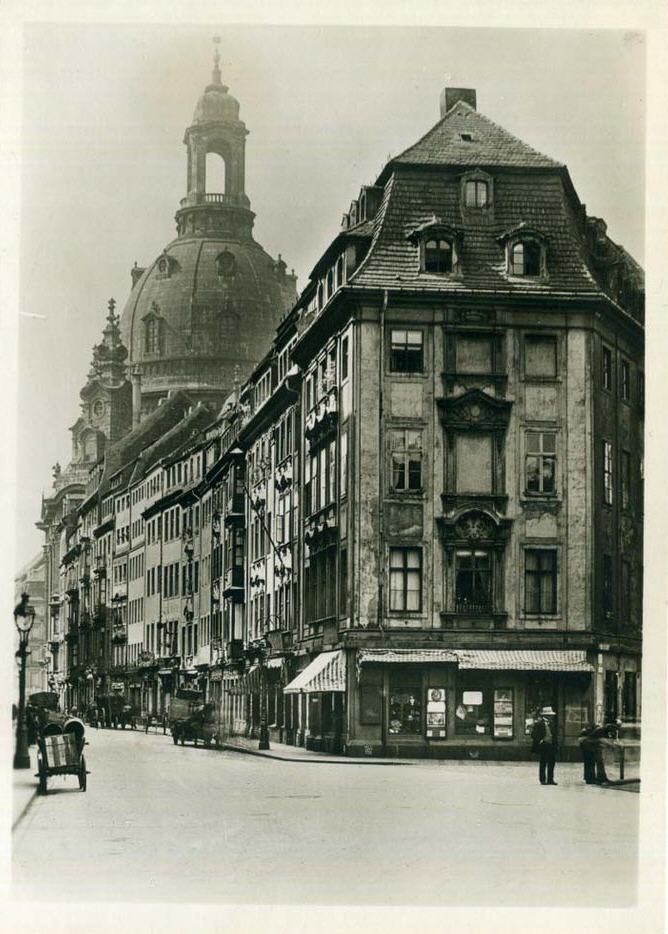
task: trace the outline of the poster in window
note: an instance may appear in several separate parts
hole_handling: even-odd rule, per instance
[[[427,709],[426,732],[427,738],[434,739],[441,739],[446,737],[446,697],[444,688],[439,688],[431,687],[427,689]]]
[[[513,692],[511,688],[505,689],[496,689],[494,692],[494,722],[493,735],[495,739],[513,739]]]

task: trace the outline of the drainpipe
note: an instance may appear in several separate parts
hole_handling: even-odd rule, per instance
[[[380,312],[379,326],[380,332],[379,377],[378,397],[379,401],[378,414],[378,559],[379,563],[378,584],[378,599],[377,620],[378,628],[382,630],[383,626],[384,598],[384,556],[385,552],[384,541],[384,429],[384,371],[385,349],[385,315],[388,305],[388,290],[384,289]]]

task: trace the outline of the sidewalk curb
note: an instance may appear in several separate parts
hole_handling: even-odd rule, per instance
[[[12,834],[17,828],[20,823],[26,815],[32,804],[37,796],[37,786],[36,786],[27,802],[22,809],[12,824],[11,830]]]
[[[269,751],[261,751],[230,743],[222,743],[219,748],[258,757],[286,762],[295,762],[308,764],[343,765],[370,765],[392,767],[412,766],[416,763],[412,761],[401,762],[368,758],[350,758],[338,759],[316,758],[311,759],[294,756],[281,756],[273,754]]]

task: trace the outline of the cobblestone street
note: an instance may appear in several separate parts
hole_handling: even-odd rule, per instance
[[[88,764],[91,771],[87,794],[79,793],[75,779],[53,779],[47,796],[34,799],[14,833],[14,896],[19,899],[62,900],[172,900],[184,902],[385,905],[629,905],[634,902],[639,796],[610,788],[584,786],[580,766],[562,764],[557,767],[558,788],[539,786],[534,763],[499,764],[413,761],[400,765],[282,762],[233,752],[174,746],[169,735],[89,730]]]

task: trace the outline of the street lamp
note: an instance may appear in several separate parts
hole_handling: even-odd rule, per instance
[[[20,662],[19,681],[19,704],[17,717],[16,740],[16,746],[13,763],[14,769],[27,769],[31,766],[28,745],[28,737],[25,706],[25,688],[27,655],[30,654],[28,647],[29,636],[35,619],[35,608],[29,605],[29,597],[28,593],[22,593],[20,601],[14,609],[14,622],[19,635],[19,645],[16,655]]]

